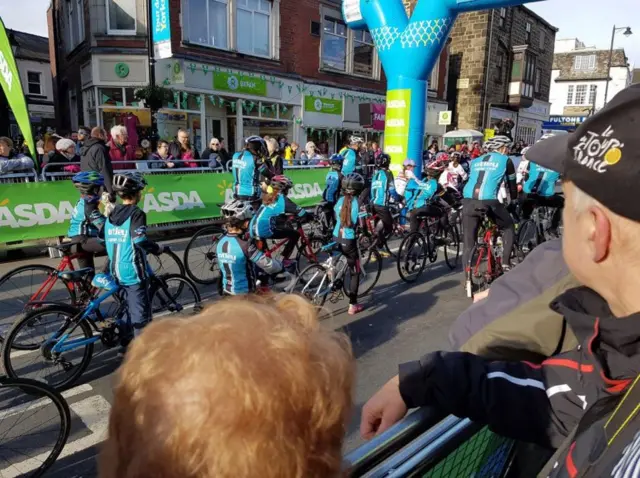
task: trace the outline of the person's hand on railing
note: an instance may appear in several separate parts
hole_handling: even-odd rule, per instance
[[[362,410],[361,416],[360,433],[363,438],[368,440],[381,433],[403,418],[406,414],[408,409],[400,393],[399,386],[399,376],[396,375],[389,381],[371,398],[367,401]]]

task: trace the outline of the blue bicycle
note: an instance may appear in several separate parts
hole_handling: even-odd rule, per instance
[[[125,298],[126,291],[110,277],[104,274],[97,274],[91,284],[99,289],[84,310],[65,304],[60,303],[32,310],[14,324],[6,337],[2,351],[2,359],[7,376],[14,378],[29,378],[41,381],[57,389],[67,388],[74,384],[87,368],[92,358],[94,345],[99,341],[107,349],[119,345],[122,338],[129,335],[130,327],[127,304]],[[149,294],[153,320],[172,313],[195,314],[201,310],[201,297],[195,285],[183,276],[176,274],[157,276],[150,274],[149,285]],[[62,272],[62,279],[69,282],[86,281],[92,269],[86,268],[81,270]],[[12,346],[15,342],[21,346],[21,351]]]

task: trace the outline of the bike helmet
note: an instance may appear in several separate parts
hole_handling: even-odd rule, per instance
[[[514,144],[511,138],[505,135],[497,135],[487,141],[484,145],[489,152],[495,151],[503,147],[509,148]]]
[[[269,155],[267,146],[266,141],[262,138],[256,135],[253,135],[246,138],[245,141],[246,148],[255,155],[265,158]]]
[[[293,186],[293,182],[287,177],[283,175],[277,175],[270,179],[270,187],[280,190],[286,194],[291,188]]]
[[[330,157],[329,161],[333,169],[340,169],[344,160],[343,156],[339,154],[334,154]]]
[[[521,155],[524,156],[525,156],[526,152],[531,148],[528,146],[526,147],[524,147],[521,151]]]
[[[437,178],[444,170],[444,168],[436,167],[430,167],[430,165],[428,165],[426,169],[426,173],[428,176],[435,177]]]
[[[377,168],[388,168],[390,164],[391,160],[390,156],[387,153],[383,153],[374,159],[374,163]]]
[[[542,135],[538,140],[537,142],[539,142],[553,137],[556,136],[554,133],[549,133]]]
[[[350,135],[350,144],[364,143],[364,141],[362,137],[356,135],[352,135],[351,137]]]
[[[403,165],[404,168],[411,167],[415,167],[416,165],[415,161],[412,159],[407,158],[407,159],[404,160]]]
[[[95,171],[86,171],[78,173],[72,177],[72,181],[75,188],[83,194],[88,195],[94,195],[98,193],[100,188],[104,185],[104,179],[102,175]]]
[[[124,172],[113,175],[113,190],[119,195],[133,195],[142,190],[148,185],[143,175],[139,172]]]
[[[225,219],[231,222],[241,223],[252,218],[254,214],[254,209],[250,202],[246,202],[235,198],[232,202],[222,205],[221,211]]]
[[[365,181],[362,175],[358,173],[350,173],[343,178],[341,184],[342,189],[346,194],[355,195],[359,195],[364,189],[365,185]]]

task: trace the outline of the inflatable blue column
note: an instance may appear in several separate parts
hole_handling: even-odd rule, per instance
[[[374,41],[388,81],[387,90],[384,149],[392,158],[391,170],[398,172],[405,158],[410,158],[419,161],[422,155],[425,117],[427,103],[426,94],[427,87],[426,82],[459,13],[469,11],[510,6],[527,3],[522,0],[418,0],[412,16],[408,18],[401,0],[342,0],[342,11],[345,21],[350,28],[358,30],[368,29]]]

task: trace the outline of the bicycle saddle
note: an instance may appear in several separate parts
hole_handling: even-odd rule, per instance
[[[83,282],[90,275],[94,273],[94,269],[90,267],[79,269],[78,270],[58,272],[58,277],[65,281],[72,282]]]
[[[65,253],[66,253],[70,252],[71,248],[76,245],[77,245],[77,242],[68,242],[53,246],[58,250]]]

